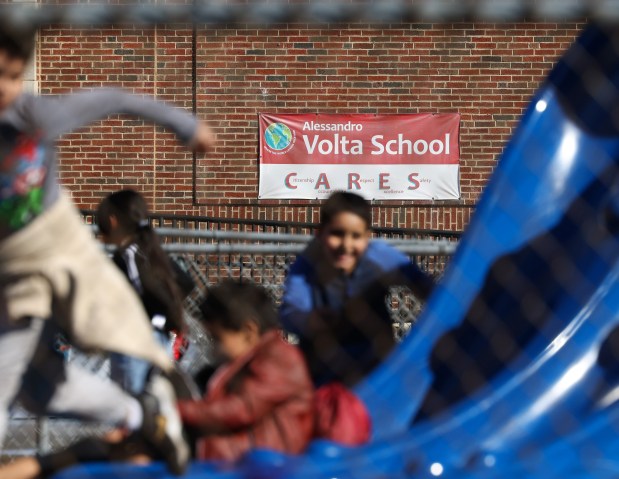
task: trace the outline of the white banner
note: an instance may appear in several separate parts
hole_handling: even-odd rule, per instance
[[[354,192],[369,200],[410,199],[432,200],[450,198],[459,199],[459,170],[458,165],[431,165],[427,164],[410,166],[406,165],[388,165],[381,167],[374,165],[340,165],[311,165],[261,164],[260,169],[260,177],[265,179],[260,184],[259,198],[274,198],[325,199],[335,191],[342,190]]]
[[[407,199],[430,200],[459,199],[460,195],[459,180],[459,114],[411,114],[389,115],[353,114],[260,114],[259,199],[324,199],[337,190],[357,192],[369,200],[396,200]]]

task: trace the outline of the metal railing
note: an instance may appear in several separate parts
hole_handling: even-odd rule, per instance
[[[266,233],[277,233],[307,235],[314,233],[318,227],[318,223],[306,222],[296,222],[272,220],[239,219],[192,215],[158,214],[151,214],[149,217],[154,228],[172,228],[176,230],[207,230]],[[375,236],[383,238],[422,239],[437,239],[458,240],[462,235],[462,231],[414,228],[373,227],[373,232]],[[96,211],[84,209],[80,211],[86,223],[96,224]],[[172,233],[165,232],[165,236],[175,237]]]

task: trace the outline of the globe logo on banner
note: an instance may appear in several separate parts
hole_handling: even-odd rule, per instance
[[[294,134],[288,126],[282,123],[272,123],[266,128],[264,136],[267,146],[272,150],[280,152],[290,146],[294,138]]]

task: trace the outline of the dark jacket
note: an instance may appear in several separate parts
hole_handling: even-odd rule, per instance
[[[179,290],[175,292],[171,291],[167,284],[154,275],[145,273],[148,259],[142,253],[136,243],[123,248],[116,249],[112,259],[125,275],[138,293],[146,311],[155,328],[165,331],[173,330],[179,332],[184,330],[184,323],[182,301],[192,290],[194,286],[191,276],[180,268],[175,261],[170,258],[171,267],[175,275],[174,279]],[[164,321],[163,325],[155,320],[156,316]]]
[[[302,354],[296,347],[285,342],[278,331],[272,331],[263,335],[259,344],[246,355],[219,368],[209,382],[206,396],[200,401],[179,401],[179,408],[182,420],[199,437],[196,447],[197,459],[218,459],[235,460],[252,448],[265,448],[293,454],[302,452],[312,439],[314,425],[313,388]]]

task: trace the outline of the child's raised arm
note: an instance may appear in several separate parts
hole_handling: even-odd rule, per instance
[[[189,112],[167,103],[146,96],[136,95],[120,89],[110,88],[87,90],[60,96],[43,96],[29,105],[25,104],[24,115],[29,114],[47,139],[52,140],[64,134],[114,114],[124,114],[145,119],[169,129],[177,135],[180,141],[200,152],[208,151],[214,144],[214,136],[209,126]]]

